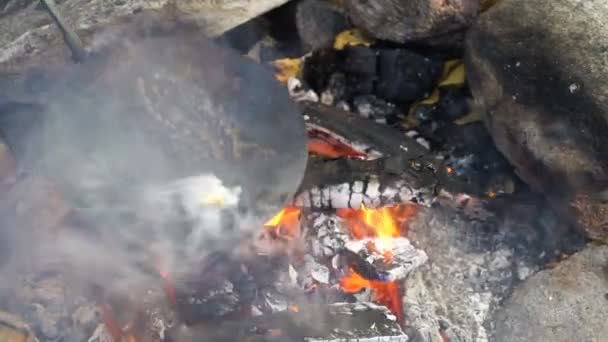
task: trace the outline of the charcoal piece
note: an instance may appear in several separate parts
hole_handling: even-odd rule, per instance
[[[366,118],[370,118],[375,119],[380,118],[384,118],[388,116],[394,115],[396,109],[394,105],[376,97],[377,96],[371,95],[365,95],[356,97],[353,101],[354,106],[359,114]]]
[[[191,324],[202,321],[209,321],[221,319],[236,313],[240,307],[240,299],[238,293],[235,292],[233,284],[226,279],[221,280],[207,281],[203,284],[196,282],[183,282],[176,290],[176,300],[179,314],[181,319],[186,323]]]
[[[302,78],[316,92],[322,92],[327,86],[331,76],[338,70],[337,65],[341,63],[340,59],[338,55],[339,51],[329,48],[327,49],[322,49],[315,51],[308,57],[304,61],[302,68]]]
[[[347,85],[347,89],[350,95],[352,96],[369,94],[374,92],[375,84],[376,80],[374,76],[363,74],[356,74],[352,73],[346,75]]]
[[[342,265],[345,270],[352,269],[358,274],[362,276],[363,278],[374,281],[386,281],[389,279],[389,275],[387,272],[377,269],[374,265],[370,263],[362,256],[348,249],[343,249],[339,252],[340,260]]]
[[[352,73],[362,75],[366,75],[369,77],[373,77],[377,72],[376,63],[377,65],[377,52],[373,49],[363,46],[348,46],[340,53],[343,60],[342,64],[338,66],[344,73]]]
[[[347,91],[347,83],[345,75],[341,73],[334,73],[330,78],[327,85],[326,89],[321,93],[321,103],[327,105],[333,105],[338,103],[346,99]]]
[[[298,2],[296,6],[295,20],[297,29],[301,40],[305,50],[314,50],[325,47],[330,47],[333,43],[335,36],[339,33],[351,27],[344,15],[338,11],[336,7],[327,1],[315,0],[306,0]]]
[[[379,52],[378,68],[379,72],[376,91],[376,95],[392,102],[399,103],[406,103],[421,99],[430,93],[438,78],[441,71],[441,61],[427,57],[402,49],[384,49]]]
[[[464,88],[458,87],[445,87],[440,89],[440,99],[434,114],[439,118],[449,121],[452,121],[466,115],[470,109],[467,100],[467,92]]]
[[[257,289],[257,285],[242,263],[223,253],[214,253],[207,257],[204,263],[195,271],[190,271],[174,277],[174,284],[178,315],[185,322],[191,324],[203,321],[213,321],[237,315],[243,307],[247,306],[253,301]]]

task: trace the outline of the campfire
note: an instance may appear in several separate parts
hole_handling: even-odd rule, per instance
[[[587,242],[555,211],[566,207],[553,197],[547,202],[537,193],[547,182],[536,174],[543,164],[528,159],[537,149],[509,154],[504,145],[519,143],[494,126],[505,122],[485,120],[472,91],[478,76],[492,68],[470,72],[465,56],[464,33],[479,15],[489,15],[501,1],[378,1],[378,7],[365,1],[273,0],[233,4],[164,0],[158,2],[82,0],[41,0],[42,7],[27,0],[0,2],[0,37],[7,46],[0,49],[0,298],[0,341],[35,341],[140,342],[248,341],[263,342],[407,341],[426,342],[492,341],[498,315],[508,308],[511,296],[536,273],[558,265]],[[596,194],[574,193],[575,216],[590,211],[601,222],[601,204],[589,204],[604,195],[603,189]],[[524,60],[497,69],[528,70]],[[587,90],[575,82],[567,88],[571,94]],[[543,283],[543,294],[561,291]],[[517,103],[520,89],[504,103]]]

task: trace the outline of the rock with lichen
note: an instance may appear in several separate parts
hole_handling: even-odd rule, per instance
[[[468,33],[466,45],[466,60],[469,82],[477,103],[486,113],[486,125],[499,149],[515,167],[518,175],[535,190],[544,194],[563,217],[574,223],[591,238],[608,240],[608,203],[605,190],[608,186],[608,90],[606,79],[608,67],[608,51],[603,47],[608,46],[608,3],[602,0],[579,1],[575,0],[541,0],[533,2],[522,0],[502,0],[484,13]]]

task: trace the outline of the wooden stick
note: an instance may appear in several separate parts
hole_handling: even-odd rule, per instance
[[[87,55],[87,53],[82,42],[74,30],[70,27],[68,25],[58,10],[54,0],[41,0],[41,2],[49,13],[53,20],[60,30],[62,34],[64,42],[70,50],[72,54],[72,58],[75,63],[79,63],[83,62]]]

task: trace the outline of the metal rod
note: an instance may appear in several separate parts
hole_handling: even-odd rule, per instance
[[[72,55],[72,59],[77,63],[81,63],[87,57],[87,53],[82,42],[74,30],[69,27],[64,19],[59,12],[56,5],[54,0],[41,0],[41,2],[49,13],[53,20],[60,30],[62,34],[64,42],[70,50]]]

